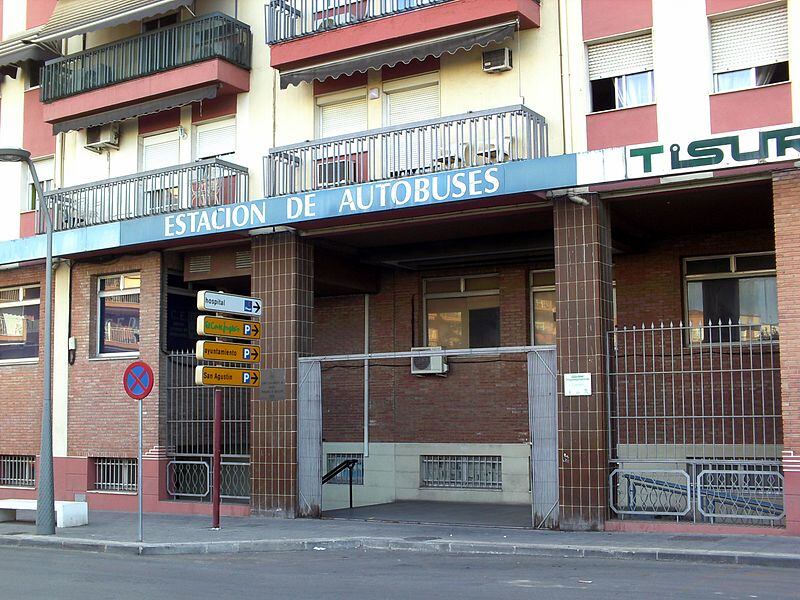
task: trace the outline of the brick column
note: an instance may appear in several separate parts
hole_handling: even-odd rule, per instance
[[[773,202],[777,272],[778,316],[780,332],[781,399],[783,431],[784,466],[784,487],[787,529],[800,535],[800,246],[797,242],[800,231],[800,169],[792,169],[773,173]]]
[[[282,398],[265,398],[257,391],[254,395],[251,407],[251,511],[256,514],[291,517],[295,517],[297,502],[297,356],[310,355],[312,346],[313,274],[313,247],[298,238],[294,232],[281,232],[273,234],[254,237],[252,241],[252,294],[263,300],[262,335],[263,368],[282,370],[285,376],[285,393]]]
[[[554,205],[554,234],[556,295],[558,322],[557,347],[558,395],[560,529],[573,530],[602,529],[607,513],[607,476],[608,472],[605,338],[612,325],[612,288],[611,235],[607,206],[596,194],[583,194],[590,204],[584,206],[573,202],[564,197],[556,199]],[[591,376],[591,396],[565,396],[564,374],[588,372]]]

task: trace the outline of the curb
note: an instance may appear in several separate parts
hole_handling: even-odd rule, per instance
[[[164,543],[143,543],[19,535],[0,535],[0,547],[29,547],[144,556],[261,553],[344,550],[402,551],[443,554],[545,557],[554,558],[600,558],[626,560],[644,560],[743,565],[769,567],[800,568],[800,554],[787,554],[707,550],[694,550],[605,546],[585,546],[542,544],[501,544],[489,542],[451,541],[411,541],[400,538],[357,537],[318,539],[297,539]]]

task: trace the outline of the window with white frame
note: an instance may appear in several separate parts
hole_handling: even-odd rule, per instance
[[[500,347],[500,276],[496,274],[476,275],[461,277],[427,278],[423,281],[426,319],[426,345],[448,349]]]
[[[654,103],[652,39],[651,33],[624,39],[592,44],[587,47],[588,70],[591,87],[592,107],[593,112],[634,107]]]
[[[778,339],[777,287],[774,252],[690,258],[684,259],[684,270],[687,320],[691,327],[690,343],[770,341]]]
[[[140,337],[140,286],[141,278],[139,272],[98,277],[98,344],[97,351],[99,355],[117,355],[138,353]]]
[[[405,125],[438,119],[441,115],[439,73],[435,72],[391,81],[383,83],[385,108],[384,112],[384,126]],[[435,126],[404,129],[391,133],[387,145],[390,150],[386,158],[389,171],[397,176],[413,174],[432,166],[434,150],[433,140],[445,138],[440,132],[435,131]],[[450,149],[441,148],[440,152],[444,155],[456,152],[456,148]]]
[[[787,9],[784,5],[767,9],[712,20],[710,24],[711,36],[712,64],[715,92],[725,92],[789,81],[788,54],[788,28]]]
[[[45,157],[47,158],[34,159],[33,162],[44,193],[51,191],[54,187],[54,178],[55,162],[53,157]],[[28,168],[24,166],[27,181],[25,188],[25,194],[22,203],[21,209],[23,212],[37,210],[39,200],[32,177]]]
[[[531,337],[533,345],[556,345],[557,323],[555,277],[555,271],[551,270],[536,270],[531,272],[531,318],[532,332]]]
[[[140,137],[140,154],[141,170],[145,172],[163,169],[180,164],[180,137],[177,130],[164,133]],[[161,174],[143,180],[142,187],[144,203],[146,210],[158,213],[178,209],[180,194],[180,174],[174,171]]]
[[[199,124],[195,128],[195,148],[194,155],[196,160],[208,159],[218,157],[231,160],[236,151],[236,120],[234,116],[220,120]]]
[[[22,286],[0,289],[0,361],[31,359],[38,359],[39,353],[40,286]]]
[[[337,100],[338,94],[334,97],[321,97],[317,98],[318,114],[318,129],[320,138],[336,137],[363,131],[367,129],[367,101],[365,92],[356,92],[357,96]]]
[[[341,94],[335,94],[317,98],[319,138],[326,138],[342,136],[367,130],[367,103],[365,90],[355,90]],[[367,156],[363,149],[357,152],[354,144],[328,144],[314,151],[315,173],[315,184],[321,188],[358,183],[365,180]]]

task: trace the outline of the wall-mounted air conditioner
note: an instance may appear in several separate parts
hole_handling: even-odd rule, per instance
[[[411,373],[418,376],[425,375],[445,375],[448,371],[448,366],[444,355],[422,355],[411,357]],[[442,347],[417,347],[410,349],[413,351],[421,351],[442,350]]]
[[[497,73],[511,70],[513,68],[512,51],[508,48],[500,48],[500,49],[483,52],[483,71],[489,73]]]
[[[92,127],[86,129],[86,139],[85,148],[94,152],[99,153],[106,149],[119,149],[120,130],[119,123],[108,124]]]

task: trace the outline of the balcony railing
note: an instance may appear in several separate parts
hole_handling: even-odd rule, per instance
[[[264,158],[265,192],[267,196],[294,194],[333,187],[372,182],[402,177],[547,156],[547,127],[544,117],[522,105],[469,113],[433,120],[407,124],[275,148]]]
[[[56,190],[45,194],[45,202],[50,207],[55,231],[66,230],[148,216],[244,202],[249,199],[249,178],[247,169],[219,159],[210,159],[188,164]],[[37,234],[45,231],[44,216],[40,210],[37,219]]]
[[[220,58],[246,69],[251,66],[252,35],[248,25],[221,13],[213,13],[202,17],[94,48],[47,62],[41,71],[41,102],[50,102],[81,93],[214,58]]]
[[[270,0],[265,6],[267,26],[267,43],[273,44],[369,20],[448,2],[453,0]]]

